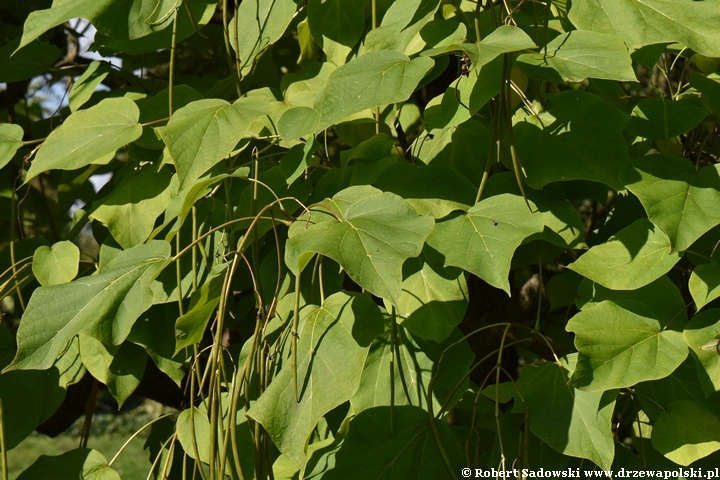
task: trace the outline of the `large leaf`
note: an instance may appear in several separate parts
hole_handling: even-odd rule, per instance
[[[170,255],[170,246],[167,242],[155,241],[121,252],[95,275],[84,277],[68,284],[40,288],[35,291],[28,304],[17,333],[18,351],[13,362],[5,371],[21,369],[48,369],[67,344],[77,333],[86,333],[108,345],[119,345],[125,339],[135,321],[152,303],[150,285],[153,278],[165,265]]]
[[[522,197],[508,194],[501,194],[483,200],[463,214],[438,223],[428,239],[428,244],[445,256],[445,265],[460,267],[478,276],[491,285],[510,293],[508,277],[512,256],[523,240],[533,234],[541,232],[544,227],[542,216],[529,210]]]
[[[35,462],[18,476],[16,480],[35,480],[39,479],[48,480],[120,480],[120,476],[117,471],[110,467],[104,456],[97,451],[86,448],[78,448],[56,456],[40,455]]]
[[[625,308],[622,300],[615,302],[606,300],[575,315],[567,324],[567,330],[575,333],[575,345],[579,353],[577,366],[572,376],[572,384],[583,391],[603,391],[611,389],[628,387],[640,382],[662,378],[673,372],[688,355],[688,349],[680,332],[663,328],[658,320],[651,317],[651,313],[640,314]],[[640,311],[635,303],[627,302],[631,306]]]
[[[42,246],[37,249],[33,257],[32,267],[33,273],[42,286],[58,285],[69,282],[74,279],[78,272],[80,252],[77,246],[69,241],[61,241],[51,246],[53,247]]]
[[[589,279],[613,290],[634,290],[649,284],[667,273],[680,259],[681,253],[670,253],[671,247],[668,236],[646,219],[640,219],[620,231],[605,242],[592,248],[567,267]]]
[[[718,354],[717,341],[720,330],[720,324],[719,320],[720,309],[710,309],[694,316],[686,325],[683,334],[685,341],[694,354],[699,379],[706,396],[720,390],[720,354]]]
[[[640,199],[651,221],[662,229],[669,236],[674,252],[684,251],[705,233],[720,222],[720,165],[710,165],[697,170],[691,162],[685,159],[664,155],[650,155],[635,160],[622,172],[621,179],[628,189]]]
[[[400,326],[396,327],[396,343],[393,349],[391,327],[388,321],[384,334],[375,340],[372,345],[362,372],[361,384],[357,392],[351,399],[352,410],[357,413],[367,409],[379,406],[398,405],[412,405],[428,409],[428,388],[430,381],[434,376],[432,398],[434,411],[438,412],[443,405],[450,409],[461,398],[468,385],[468,380],[465,376],[473,361],[474,356],[467,342],[462,341],[462,334],[455,328],[443,342],[426,341],[413,335]],[[394,383],[394,402],[391,401],[390,383]],[[392,378],[390,371],[391,360],[394,364]]]
[[[647,98],[640,101],[633,111],[634,115],[628,121],[627,130],[641,137],[657,140],[667,140],[688,132],[702,122],[708,112],[699,97],[688,96],[678,101],[673,101],[662,97],[656,98]]]
[[[421,216],[403,199],[391,193],[384,193],[370,186],[358,186],[348,188],[313,208],[310,215],[304,213],[290,228],[285,257],[288,266],[297,276],[316,252],[327,256],[339,263],[352,279],[371,293],[387,299],[397,306],[402,288],[402,266],[406,259],[418,256],[434,223],[430,216]]]
[[[109,98],[88,109],[75,112],[68,117],[63,124],[52,132],[39,150],[26,176],[26,183],[39,174],[52,169],[75,170],[93,163],[106,164],[114,158],[116,150],[140,137],[143,127],[138,123],[139,111],[135,103],[127,98]]]
[[[331,62],[340,65],[345,64],[345,59],[362,35],[365,27],[365,20],[366,2],[359,0],[311,0],[308,4],[308,19],[309,27],[313,37]]]
[[[539,438],[556,450],[566,455],[589,459],[603,469],[609,469],[613,461],[615,450],[611,423],[617,392],[586,392],[576,389],[568,383],[577,362],[577,354],[562,358],[562,365],[550,361],[538,366],[528,366],[523,368],[518,387],[529,410],[530,430]]]
[[[579,0],[573,2],[568,17],[577,28],[613,34],[623,39],[628,46],[634,50],[647,45],[678,42],[704,55],[712,57],[720,57],[720,31],[714,27],[720,23],[720,12],[714,2],[689,2],[674,0]]]
[[[360,387],[360,378],[371,341],[382,331],[382,314],[368,294],[353,296],[343,293],[337,293],[327,298],[322,307],[308,306],[301,311],[297,349],[297,401],[290,361],[286,360],[282,369],[269,386],[247,412],[248,416],[260,422],[283,454],[299,466],[305,463],[305,446],[312,431],[322,416],[351,398]]]
[[[57,60],[61,53],[57,46],[40,41],[41,40],[31,42],[19,51],[20,37],[3,46],[0,50],[0,82],[14,82],[29,79],[42,74]]]
[[[235,16],[230,24],[230,43],[241,63],[240,75],[244,76],[249,74],[261,53],[271,44],[280,39],[295,15],[296,5],[293,0],[251,0],[241,2]]]
[[[99,381],[107,386],[109,391],[120,407],[135,390],[140,383],[146,366],[147,356],[141,347],[129,342],[124,342],[118,346],[108,346],[90,336],[80,334],[80,352],[83,363],[89,372]]]
[[[288,110],[280,118],[278,126],[281,136],[286,140],[309,136],[334,124],[348,116],[371,108],[404,101],[410,96],[424,76],[430,71],[434,64],[431,59],[424,57],[412,59],[399,52],[385,50],[367,53],[332,72],[324,89],[316,98],[312,108],[304,107],[295,107]]]
[[[707,409],[694,402],[686,400],[671,402],[653,426],[651,439],[653,447],[672,461],[681,465],[686,466],[720,449],[720,419]]]
[[[410,480],[452,478],[451,473],[459,472],[464,462],[460,445],[445,421],[434,420],[435,425],[431,426],[427,412],[415,406],[397,406],[393,407],[377,407],[362,412],[351,421],[348,434],[336,455],[334,468],[323,475],[324,480],[384,479],[391,480]],[[443,460],[446,455],[448,464]]]
[[[517,58],[518,65],[531,77],[554,81],[580,82],[588,78],[595,78],[628,82],[636,81],[631,58],[623,41],[616,36],[582,30],[576,30],[558,36],[547,45],[547,49],[540,53],[524,54]]]
[[[174,193],[177,189],[177,178],[170,173],[165,167],[157,171],[157,166],[150,165],[126,176],[118,186],[113,189],[109,195],[95,202],[90,218],[101,222],[106,225],[117,242],[124,248],[129,248],[142,243],[146,241],[153,230],[157,218],[168,206]]]
[[[17,151],[23,144],[22,140],[24,133],[23,129],[19,125],[4,123],[0,125],[0,168],[2,168],[10,162]]]
[[[258,97],[244,97],[231,104],[221,99],[208,99],[195,101],[176,111],[166,126],[155,129],[164,141],[177,168],[181,189],[198,178],[209,169],[231,153],[237,144],[244,136],[248,136],[247,130],[253,120],[270,112],[266,101]]]
[[[624,187],[619,180],[619,173],[628,160],[628,152],[622,132],[628,116],[596,95],[580,90],[568,90],[554,96],[546,102],[546,108],[555,120],[550,123],[540,124],[531,123],[532,116],[514,126],[515,138],[519,157],[527,172],[527,183],[538,190],[550,182],[580,179],[602,182],[619,191]]]

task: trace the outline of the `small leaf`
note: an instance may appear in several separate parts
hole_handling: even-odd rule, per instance
[[[707,264],[699,265],[694,268],[689,280],[688,285],[690,293],[695,303],[696,309],[699,310],[720,296],[720,265],[713,262]]]
[[[609,469],[612,464],[615,452],[612,428],[612,418],[617,392],[587,392],[575,389],[568,383],[577,362],[577,355],[573,354],[561,359],[562,366],[552,362],[547,362],[539,366],[526,366],[522,371],[518,387],[529,409],[530,431],[560,453],[571,456],[591,460],[603,469]]]
[[[321,147],[314,138],[302,144],[293,146],[286,154],[283,158],[280,164],[280,171],[286,179],[288,185],[290,185],[305,172],[308,164],[308,160],[312,155],[313,152]]]
[[[141,347],[127,341],[118,346],[110,347],[87,335],[80,334],[80,352],[83,363],[89,372],[99,381],[107,386],[112,396],[116,399],[119,408],[123,406],[124,401],[135,391],[143,376],[147,360],[147,356]]]
[[[269,113],[267,102],[259,97],[244,97],[231,104],[221,99],[208,99],[195,101],[176,111],[166,126],[155,129],[159,136],[163,139],[176,166],[181,189],[198,178],[209,169],[231,153],[237,144],[243,137],[248,136],[247,130],[253,120]]]
[[[345,293],[336,293],[326,299],[322,307],[308,306],[301,311],[297,349],[297,368],[298,402],[293,385],[293,372],[289,360],[285,360],[283,367],[269,386],[247,412],[247,416],[260,422],[283,454],[300,467],[305,461],[304,448],[312,431],[322,416],[351,398],[359,388],[360,376],[372,339],[379,334],[378,328],[382,328],[382,315],[368,294],[350,296]]]
[[[683,338],[694,354],[699,380],[706,397],[720,390],[720,355],[718,351],[720,328],[718,321],[720,309],[710,309],[696,315],[687,323],[683,332]]]
[[[14,361],[4,371],[23,369],[48,369],[68,343],[77,333],[86,333],[108,345],[119,345],[127,337],[133,324],[139,315],[152,305],[152,297],[150,286],[153,278],[165,265],[170,255],[170,246],[167,242],[155,241],[121,252],[95,275],[84,277],[67,284],[38,288],[34,293],[21,320],[17,334],[18,350]]]
[[[18,476],[16,480],[73,480],[77,479],[90,480],[120,480],[120,476],[117,471],[110,467],[104,456],[95,450],[84,448],[78,448],[56,456],[40,455],[36,461]]]
[[[589,279],[613,290],[634,290],[649,284],[667,273],[677,263],[682,254],[670,252],[671,248],[670,241],[665,233],[645,219],[640,219],[620,231],[605,242],[592,248],[567,267]]]
[[[669,237],[673,247],[673,252],[684,251],[705,233],[720,222],[720,165],[709,165],[696,170],[693,164],[686,159],[664,155],[649,155],[632,161],[632,166],[625,167],[620,178],[628,189],[639,198],[651,221],[662,229]]]
[[[508,277],[512,257],[515,251],[526,238],[533,234],[541,232],[544,227],[541,215],[530,212],[522,197],[508,194],[501,194],[483,200],[471,208],[467,213],[439,222],[428,239],[428,244],[445,256],[445,265],[460,267],[480,277],[491,285],[510,293]]]
[[[33,257],[32,267],[33,273],[42,286],[60,285],[72,281],[78,273],[80,252],[77,246],[73,243],[69,241],[62,241],[52,245],[52,247],[42,246],[37,249]]]
[[[587,78],[593,78],[629,82],[637,81],[632,65],[632,61],[624,42],[617,36],[583,30],[576,30],[560,35],[551,41],[543,52],[520,55],[517,60],[519,67],[532,78],[555,81],[581,82]]]
[[[433,226],[433,219],[428,216],[420,216],[402,198],[390,193],[384,193],[370,186],[358,186],[345,189],[331,199],[326,200],[311,210],[311,215],[303,214],[290,228],[285,257],[286,264],[297,276],[316,252],[337,261],[353,280],[371,293],[387,299],[397,305],[402,283],[402,266],[405,260],[420,255],[425,241]]]
[[[7,165],[12,159],[16,152],[23,144],[22,139],[24,135],[24,131],[19,125],[3,123],[4,124],[0,124],[0,169]]]
[[[220,299],[225,278],[226,263],[214,267],[211,271],[208,280],[197,290],[192,294],[190,304],[188,311],[177,319],[175,326],[175,336],[176,340],[175,353],[188,346],[197,343],[201,340],[207,324]]]
[[[255,64],[256,60],[265,49],[282,37],[293,18],[296,11],[296,3],[292,0],[254,0],[256,1],[241,2],[235,16],[230,22],[229,29],[230,44],[236,52],[238,59],[241,63],[240,76],[249,75]]]
[[[81,106],[87,102],[98,87],[109,73],[111,69],[110,64],[106,62],[102,62],[95,60],[90,64],[82,75],[75,80],[69,94],[69,105],[71,112],[77,111]]]
[[[670,403],[667,408],[660,416],[653,426],[651,439],[653,447],[669,459],[678,464],[686,466],[720,449],[720,420],[712,413],[695,402],[683,400]]]
[[[679,332],[663,328],[657,319],[623,308],[623,301],[614,302],[606,300],[575,315],[568,323],[566,329],[575,333],[575,345],[579,352],[578,363],[571,380],[573,385],[584,391],[601,391],[632,386],[639,382],[663,378],[670,374],[684,361],[688,354],[688,349]]]
[[[34,159],[26,177],[25,184],[41,173],[52,169],[73,170],[92,164],[106,164],[114,159],[116,150],[140,137],[143,127],[138,123],[139,111],[135,103],[127,98],[109,98],[88,109],[75,112],[69,116],[61,126],[51,132]]]
[[[192,413],[189,408],[182,411],[177,419],[176,428],[178,439],[189,457],[197,460],[196,455],[196,449],[199,460],[209,464],[210,452],[210,439],[211,427],[206,415],[193,406],[194,410]]]
[[[347,436],[335,457],[335,466],[323,475],[324,480],[345,480],[353,478],[400,480],[416,480],[434,478],[451,478],[451,473],[459,472],[464,462],[462,447],[445,421],[435,420],[435,427],[430,425],[427,412],[415,406],[397,406],[393,407],[378,407],[366,410],[351,420]],[[443,458],[447,454],[448,466]],[[433,433],[434,427],[438,431]]]

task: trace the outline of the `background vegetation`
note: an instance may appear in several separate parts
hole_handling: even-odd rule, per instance
[[[17,479],[227,478],[286,479],[461,479],[461,468],[659,469],[720,466],[720,262],[720,180],[718,164],[720,97],[720,3],[716,0],[519,0],[243,0],[1,0],[0,70],[0,298],[0,401],[3,478],[9,478],[11,459],[34,441],[45,450]],[[98,413],[109,396],[119,405],[163,405],[135,416],[144,423],[122,432],[129,443],[103,439],[110,425]],[[52,450],[41,435],[59,436]]]

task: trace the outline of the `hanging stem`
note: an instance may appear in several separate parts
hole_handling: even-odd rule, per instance
[[[293,317],[291,335],[291,357],[293,376],[293,383],[296,403],[299,403],[298,379],[297,366],[297,348],[299,308],[300,292],[300,275],[295,276],[295,289]]]
[[[88,441],[92,422],[92,418],[94,413],[97,394],[99,388],[99,384],[98,380],[93,378],[93,383],[90,394],[87,401],[86,410],[83,428],[81,432],[80,444],[79,448],[86,448]]]
[[[15,279],[15,287],[18,299],[22,312],[24,312],[26,307],[22,293],[20,283],[17,278],[17,265],[15,251],[16,230],[18,221],[17,216],[17,194],[14,189],[11,193],[11,214],[10,249],[10,253],[13,275]]]
[[[174,13],[171,43],[171,50],[169,70],[169,83],[168,87],[169,99],[169,116],[172,117],[174,109],[173,100],[174,102],[174,79],[176,46],[177,34],[177,25],[178,17],[176,8]]]
[[[4,415],[2,402],[2,398],[0,398],[0,450],[2,458],[2,480],[8,480],[7,454],[5,438],[4,423]]]
[[[390,372],[390,426],[391,436],[394,436],[394,414],[395,392],[395,383],[394,379],[395,371],[395,356],[396,334],[397,325],[396,320],[396,309],[393,304],[391,314],[391,339],[389,368]]]

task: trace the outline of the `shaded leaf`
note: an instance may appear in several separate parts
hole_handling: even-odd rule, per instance
[[[645,286],[664,275],[677,263],[682,254],[670,253],[671,249],[670,241],[666,234],[646,219],[640,219],[620,231],[602,244],[595,246],[566,267],[612,290],[634,290]]]
[[[699,380],[706,397],[720,390],[720,355],[717,348],[713,348],[712,344],[720,333],[720,323],[718,319],[720,315],[720,309],[711,309],[696,315],[687,323],[683,332],[683,338],[694,354]],[[707,344],[711,348],[704,348]]]
[[[379,478],[391,480],[414,480],[434,478],[450,478],[450,473],[458,472],[463,464],[462,449],[446,422],[435,419],[436,437],[429,423],[427,412],[415,406],[397,406],[392,409],[388,407],[376,407],[362,412],[350,422],[349,431],[340,449],[335,456],[335,467],[324,474],[323,479],[330,480],[341,479],[345,480]],[[447,455],[450,465],[445,464],[442,451]]]
[[[702,403],[705,399],[705,395],[696,371],[695,362],[690,355],[678,368],[667,377],[649,382],[643,382],[635,386],[635,390],[638,394],[637,398],[643,410],[651,420],[656,420],[664,412],[669,404],[678,400],[687,400]]]
[[[86,448],[78,448],[56,456],[41,455],[33,464],[20,474],[17,480],[34,480],[38,479],[49,480],[120,480],[120,476],[117,471],[110,467],[102,454],[94,450]]]
[[[646,211],[649,219],[667,234],[673,247],[673,252],[684,251],[706,232],[720,222],[720,165],[710,165],[696,170],[693,164],[686,159],[664,155],[649,155],[635,160],[623,170],[621,178],[627,189],[638,197]]]
[[[577,354],[562,358],[562,366],[552,362],[547,362],[539,366],[526,366],[522,371],[518,387],[529,409],[530,430],[543,441],[559,452],[570,456],[589,459],[603,469],[609,469],[613,461],[615,450],[612,429],[612,418],[617,392],[587,392],[575,389],[568,383],[577,362]]]
[[[696,309],[699,310],[720,296],[720,266],[715,262],[696,266],[693,270],[688,283],[690,293],[695,303]]]
[[[51,132],[34,159],[25,179],[25,184],[41,173],[51,169],[72,170],[92,164],[106,164],[113,160],[116,150],[140,137],[143,127],[138,123],[139,111],[135,103],[127,98],[108,98],[85,110],[78,111],[70,115],[61,126]]]
[[[483,200],[471,208],[468,212],[438,223],[428,239],[428,244],[445,256],[445,265],[460,267],[480,277],[491,285],[510,293],[508,277],[512,256],[524,239],[535,233],[541,232],[544,227],[541,215],[530,212],[522,197],[508,194],[501,194]]]
[[[10,162],[18,149],[23,145],[22,139],[24,135],[24,131],[19,125],[4,123],[0,125],[0,169],[2,168]]]
[[[380,311],[368,294],[353,296],[343,293],[337,293],[327,298],[322,307],[308,306],[301,311],[297,349],[298,402],[296,399],[290,362],[286,362],[270,385],[248,411],[247,415],[261,423],[281,452],[300,467],[305,462],[305,446],[312,431],[321,417],[354,396],[360,384],[360,377],[371,340],[380,333],[382,318]]]
[[[29,79],[42,74],[60,57],[61,53],[57,46],[41,41],[33,41],[21,48],[18,48],[20,44],[20,37],[4,45],[0,50],[0,82],[14,82]]]
[[[647,98],[640,101],[633,111],[634,115],[630,117],[626,127],[629,132],[644,138],[666,141],[671,138],[687,133],[702,122],[708,111],[699,98],[692,96],[686,96],[677,102],[660,97],[656,98]]]
[[[61,241],[52,245],[52,247],[42,246],[37,249],[33,257],[32,266],[33,273],[42,286],[60,285],[72,281],[78,273],[80,252],[77,246],[69,241]]]
[[[318,43],[330,62],[340,65],[345,64],[345,59],[355,45],[360,39],[365,28],[365,20],[366,2],[361,0],[311,0],[308,4],[308,24],[313,37]]]

